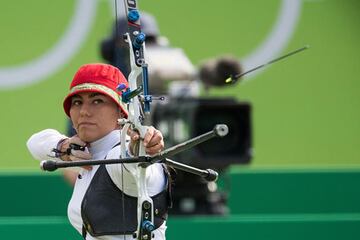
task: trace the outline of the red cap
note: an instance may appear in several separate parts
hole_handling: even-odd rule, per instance
[[[81,66],[74,76],[70,86],[70,91],[64,100],[63,105],[65,113],[70,117],[71,97],[79,93],[84,92],[98,92],[108,96],[117,104],[127,119],[128,115],[125,104],[122,103],[121,98],[121,92],[116,91],[119,84],[123,84],[128,88],[128,83],[126,79],[119,69],[111,65],[107,64],[96,63],[94,64],[88,64]]]

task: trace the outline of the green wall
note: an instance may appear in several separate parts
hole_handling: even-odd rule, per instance
[[[273,168],[269,169],[263,169],[232,170],[226,174],[229,179],[227,192],[229,199],[230,214],[223,216],[180,216],[170,215],[167,224],[168,228],[166,232],[167,239],[175,240],[185,238],[190,240],[197,239],[207,239],[211,240],[222,239],[283,240],[289,239],[330,240],[342,239],[347,240],[356,240],[360,238],[360,190],[358,186],[360,178],[360,168],[324,169]],[[72,228],[66,216],[67,199],[71,193],[71,188],[60,175],[51,173],[45,174],[11,173],[0,173],[0,187],[2,191],[2,198],[0,206],[0,230],[3,239],[52,239],[56,240],[71,239],[81,239],[80,235]]]
[[[311,48],[303,53],[273,65],[247,81],[231,87],[210,90],[210,94],[217,96],[233,96],[241,100],[251,101],[253,107],[253,123],[255,155],[252,166],[279,165],[308,165],[356,165],[360,163],[360,127],[359,123],[360,83],[360,59],[358,43],[360,42],[360,2],[356,0],[320,0],[316,1],[304,0],[301,4],[301,14],[294,33],[281,53],[285,53],[309,43]],[[256,49],[267,36],[275,22],[281,4],[281,0],[262,1],[258,0],[184,1],[140,1],[140,8],[149,11],[157,16],[162,34],[168,37],[172,45],[183,49],[195,65],[200,64],[202,60],[221,55],[228,54],[243,58]],[[38,163],[32,159],[25,146],[26,139],[33,133],[44,128],[65,129],[65,116],[61,107],[62,100],[74,72],[83,63],[101,61],[98,51],[98,42],[110,32],[113,17],[107,1],[97,1],[97,6],[90,33],[74,56],[57,71],[38,83],[13,89],[0,89],[1,115],[1,134],[0,169],[38,169]],[[0,30],[0,68],[14,67],[28,62],[39,57],[56,44],[66,30],[75,9],[76,1],[65,0],[57,1],[34,0],[32,1],[0,1]]]

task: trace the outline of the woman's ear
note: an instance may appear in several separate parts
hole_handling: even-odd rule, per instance
[[[124,118],[124,114],[120,108],[118,108],[118,112],[117,113],[118,119],[120,119]],[[117,120],[116,124],[119,126],[120,126]]]
[[[124,115],[123,114],[122,110],[119,108],[117,108],[118,112],[118,116],[119,118],[123,118]]]

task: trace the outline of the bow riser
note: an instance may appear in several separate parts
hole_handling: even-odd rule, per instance
[[[130,61],[131,71],[128,77],[129,87],[128,92],[137,93],[139,89],[137,82],[137,77],[142,76],[143,84],[141,87],[144,92],[142,98],[136,95],[129,99],[128,106],[129,114],[127,123],[126,123],[122,132],[122,142],[121,140],[122,157],[125,157],[125,140],[127,131],[129,127],[133,130],[139,131],[140,139],[138,149],[138,153],[135,155],[142,156],[146,155],[143,143],[143,139],[148,128],[147,126],[143,126],[143,122],[145,117],[143,114],[150,111],[150,104],[151,98],[147,92],[148,81],[147,76],[147,66],[144,55],[144,47],[145,35],[141,32],[139,11],[137,9],[137,4],[135,0],[125,0],[125,6],[128,19],[128,28],[129,32],[126,35],[130,51]],[[154,225],[153,202],[147,191],[146,174],[147,170],[146,165],[140,165],[137,167],[136,175],[138,194],[138,226],[136,234],[136,239],[141,240],[150,240],[153,235]],[[142,108],[144,105],[144,111]]]

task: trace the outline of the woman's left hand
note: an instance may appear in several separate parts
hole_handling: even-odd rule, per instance
[[[164,145],[163,136],[161,132],[153,127],[153,126],[148,127],[148,128],[143,140],[143,143],[145,148],[145,152],[150,155],[153,155],[158,153],[162,150],[164,149]],[[137,141],[139,140],[140,136],[138,132],[133,130],[129,130],[128,133],[131,139],[130,144],[130,150],[132,151]]]

